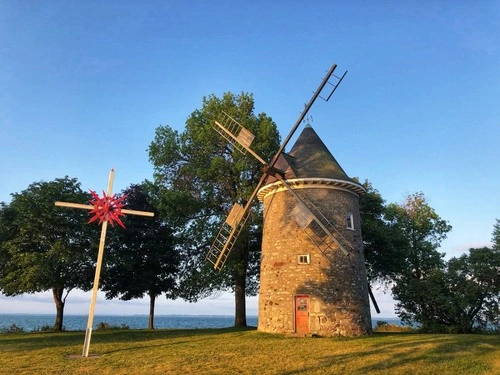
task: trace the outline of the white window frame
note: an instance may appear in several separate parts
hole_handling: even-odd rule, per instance
[[[346,216],[346,228],[349,230],[353,230],[355,229],[354,224],[354,218],[352,213],[347,213]]]
[[[297,256],[297,264],[302,265],[310,264],[310,254],[301,254]]]

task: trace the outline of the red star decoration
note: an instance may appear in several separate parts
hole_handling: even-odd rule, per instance
[[[119,216],[125,216],[121,210],[125,205],[122,201],[126,198],[126,194],[118,198],[117,199],[116,193],[108,197],[103,190],[103,197],[101,197],[96,193],[90,189],[91,194],[95,199],[88,202],[94,207],[89,213],[89,215],[95,215],[89,220],[89,224],[99,219],[99,224],[102,224],[103,221],[108,221],[113,227],[115,222],[122,227],[125,228],[124,223],[120,220]]]

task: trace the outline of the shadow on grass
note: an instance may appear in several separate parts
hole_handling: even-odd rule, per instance
[[[382,338],[377,336],[386,336],[379,343],[375,342],[369,349],[364,346],[363,350],[344,354],[336,354],[322,358],[317,365],[308,367],[308,372],[322,372],[327,373],[334,368],[342,368],[344,365],[347,372],[366,373],[376,373],[387,371],[398,373],[398,368],[403,372],[407,371],[407,365],[415,366],[418,362],[437,366],[435,370],[444,369],[443,365],[453,363],[453,367],[457,373],[477,373],[478,370],[485,373],[493,373],[493,369],[479,359],[490,353],[497,352],[500,344],[500,336],[490,335],[422,335],[408,334],[407,340],[401,341],[403,335],[399,333],[385,333],[372,336],[375,340]],[[346,366],[351,365],[356,358],[363,358],[365,363],[354,369]],[[303,373],[305,369],[281,372],[285,375]],[[457,358],[463,359],[457,364]],[[449,370],[442,372],[449,374]],[[394,338],[398,342],[392,342]]]
[[[199,337],[228,334],[243,333],[249,331],[256,330],[256,327],[230,327],[226,328],[202,329],[169,329],[147,330],[113,330],[101,331],[93,330],[91,344],[110,344],[115,343],[138,342],[153,340],[169,339],[188,338],[195,336]],[[20,351],[28,351],[42,349],[49,347],[60,347],[78,345],[83,344],[85,333],[82,331],[69,331],[58,333],[44,333],[36,332],[17,334],[4,334],[0,335],[0,345],[4,347],[10,345],[15,346],[15,350]]]

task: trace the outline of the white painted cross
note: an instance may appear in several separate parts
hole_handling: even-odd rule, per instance
[[[95,274],[92,294],[83,350],[82,357],[88,357],[91,337],[95,306],[102,263],[108,220],[113,226],[113,221],[124,227],[118,216],[122,216],[128,214],[153,217],[155,213],[141,211],[122,209],[123,205],[121,202],[122,198],[116,199],[112,192],[114,176],[114,169],[111,169],[108,182],[107,191],[103,198],[99,198],[93,191],[92,194],[96,199],[88,204],[82,204],[63,202],[55,202],[56,206],[76,208],[91,210],[95,215],[89,222],[99,219],[99,223],[102,223],[101,233]]]

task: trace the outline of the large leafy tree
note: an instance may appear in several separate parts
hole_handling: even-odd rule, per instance
[[[436,270],[441,270],[445,267],[444,254],[438,251],[439,246],[451,229],[450,225],[436,213],[434,209],[429,205],[423,193],[419,192],[407,196],[405,201],[401,204],[389,204],[386,209],[385,218],[392,229],[397,232],[400,240],[398,244],[400,255],[402,257],[401,268],[394,277],[395,284],[392,290],[393,296],[397,300],[396,311],[404,321],[410,321],[419,317],[419,315],[412,313],[423,307],[423,301],[430,297],[429,291],[422,287],[434,275]]]
[[[428,203],[423,193],[419,192],[407,196],[405,200],[402,204],[397,204],[393,203],[388,205],[385,212],[385,219],[393,232],[397,234],[397,241],[402,262],[403,267],[399,271],[395,279],[399,283],[405,278],[411,278],[420,279],[425,276],[427,272],[436,268],[440,268],[444,265],[443,260],[444,254],[437,251],[441,243],[446,237],[448,232],[452,229],[446,220],[442,219]]]
[[[393,286],[393,294],[398,301],[396,310],[404,322],[421,324],[423,330],[443,332],[472,332],[474,328],[499,327],[499,286],[500,254],[499,249],[500,227],[498,219],[494,227],[493,236],[493,248],[470,249],[469,254],[444,262],[443,255],[437,249],[451,227],[430,207],[422,193],[408,195],[404,203],[386,205],[380,194],[369,182],[365,181],[366,194],[361,197],[360,204],[363,238],[368,275],[371,282],[383,282]]]
[[[400,317],[407,322],[416,322],[420,323],[424,331],[441,332],[472,333],[475,328],[484,330],[490,327],[494,327],[498,330],[500,322],[499,296],[500,292],[500,251],[486,247],[469,249],[469,254],[465,254],[457,258],[451,258],[442,269],[437,268],[427,273],[423,279],[411,279],[405,283],[404,288],[398,288],[399,307]]]
[[[123,202],[130,208],[156,213],[154,218],[132,215],[128,215],[122,220],[127,229],[114,231],[110,237],[107,248],[107,258],[102,289],[106,292],[106,298],[110,299],[118,297],[123,300],[128,300],[148,296],[150,302],[148,328],[154,330],[154,318],[155,300],[164,292],[167,298],[175,298],[177,289],[177,275],[179,267],[179,255],[176,249],[176,240],[171,226],[159,214],[154,200],[155,194],[150,190],[155,188],[150,184],[144,183],[139,185],[132,185],[121,193],[127,196]]]
[[[62,331],[64,306],[69,292],[76,287],[85,290],[90,289],[93,273],[93,265],[97,246],[94,239],[98,239],[96,226],[86,225],[89,216],[86,211],[56,207],[54,201],[66,201],[78,203],[87,203],[91,195],[81,191],[78,179],[65,177],[49,182],[36,182],[20,193],[13,193],[10,204],[0,203],[0,290],[8,296],[51,290],[56,307],[56,317],[54,327],[55,331]]]
[[[445,292],[451,290],[454,298],[451,305],[458,310],[454,316],[458,316],[459,318],[456,324],[461,332],[469,333],[476,326],[483,329],[487,329],[490,325],[496,327],[497,332],[500,326],[500,249],[484,247],[482,248],[470,248],[469,253],[449,260],[447,266],[447,271],[450,282]]]
[[[238,94],[226,93],[220,98],[213,95],[203,98],[202,108],[194,111],[187,120],[185,129],[181,134],[167,126],[161,126],[156,129],[155,139],[151,144],[149,150],[150,159],[154,166],[156,183],[161,185],[167,195],[183,196],[184,224],[185,251],[182,290],[185,298],[193,300],[200,296],[204,296],[216,290],[230,290],[235,292],[235,325],[246,326],[245,296],[257,293],[258,266],[260,243],[260,226],[261,218],[255,212],[249,220],[247,231],[241,235],[222,274],[218,275],[203,264],[204,257],[218,229],[234,202],[245,204],[261,174],[261,165],[253,157],[243,154],[229,146],[223,138],[217,134],[213,127],[214,121],[220,119],[223,110],[256,136],[251,148],[269,160],[279,148],[279,136],[276,126],[270,117],[263,113],[255,114],[253,96],[246,93]]]

